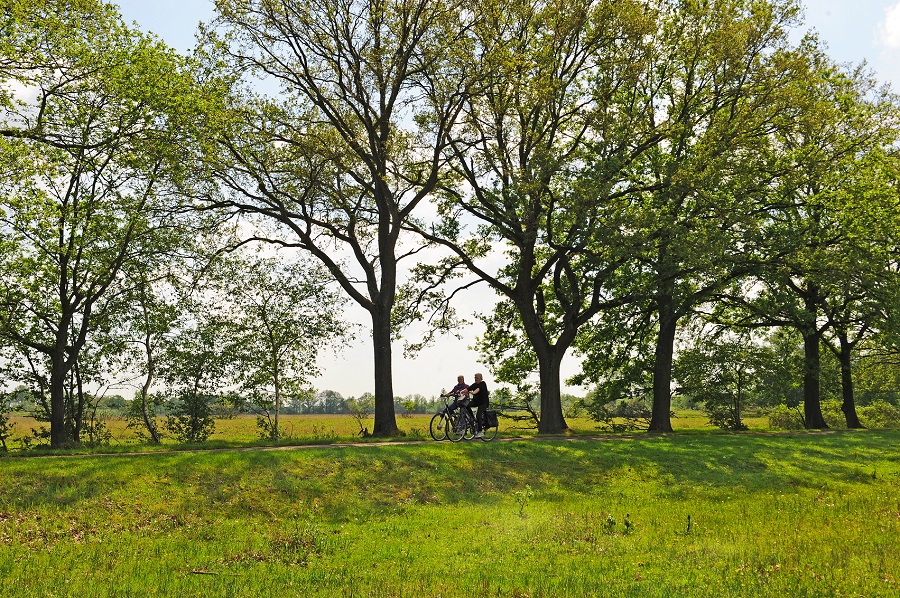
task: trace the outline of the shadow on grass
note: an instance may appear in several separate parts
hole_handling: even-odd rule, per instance
[[[0,465],[0,510],[107,505],[103,508],[140,508],[205,517],[289,517],[313,513],[336,523],[360,516],[369,519],[396,515],[410,505],[437,504],[452,507],[476,503],[484,506],[507,500],[517,490],[529,486],[546,499],[640,487],[659,498],[685,498],[696,492],[708,496],[731,494],[737,489],[748,494],[794,488],[816,488],[828,484],[874,482],[872,475],[900,473],[900,456],[895,449],[900,432],[866,431],[767,435],[735,434],[647,435],[598,441],[566,438],[486,443],[396,445],[306,448],[302,450],[203,452],[131,456],[8,460]]]

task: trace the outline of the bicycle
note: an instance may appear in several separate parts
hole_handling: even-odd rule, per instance
[[[473,439],[476,433],[474,415],[470,415],[469,410],[465,408],[468,404],[468,399],[463,400],[454,408],[455,401],[458,397],[454,395],[441,395],[444,399],[454,397],[454,403],[445,400],[444,408],[432,417],[429,428],[432,438],[437,441],[448,439],[454,442]],[[487,443],[497,437],[499,427],[495,410],[485,410],[485,424],[482,429],[483,434],[480,438]]]
[[[476,427],[475,416],[471,414],[468,409],[461,408],[459,411],[459,417],[451,421],[452,426],[447,431],[447,435],[450,441],[458,442],[463,439],[470,440],[476,437]],[[492,410],[485,410],[484,416],[484,420],[481,431],[482,435],[478,437],[483,441],[489,442],[496,438],[499,428],[496,411]],[[462,406],[465,407],[467,403]]]
[[[445,399],[444,403],[444,407],[435,414],[430,421],[429,430],[432,438],[437,441],[448,439],[448,431],[454,427],[460,416],[462,410],[459,406],[454,407],[456,400],[459,396],[452,394],[445,394],[441,393],[440,397]],[[448,401],[449,398],[453,398],[453,401]]]

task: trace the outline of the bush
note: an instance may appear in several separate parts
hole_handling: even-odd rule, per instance
[[[213,398],[191,393],[184,393],[171,403],[171,413],[168,417],[166,427],[179,441],[189,443],[204,443],[215,430],[215,423],[212,417],[211,400]]]
[[[358,434],[365,437],[370,435],[367,427],[364,427],[363,422],[374,412],[375,404],[375,397],[369,393],[365,393],[357,399],[352,397],[346,400],[346,405],[350,414],[359,426],[360,430]]]
[[[800,430],[805,428],[802,412],[795,408],[790,408],[785,405],[779,405],[772,408],[768,411],[769,425],[772,429],[789,430]]]
[[[135,435],[142,441],[148,441],[152,440],[152,436],[144,419],[141,399],[137,396],[134,400],[128,401],[125,413],[126,428],[134,431]],[[163,406],[164,397],[160,394],[154,393],[149,396],[147,402],[147,414],[158,436],[157,414],[157,410]]]
[[[824,400],[821,405],[823,416],[827,425],[831,428],[846,428],[846,417],[841,408],[842,404],[842,400]]]
[[[591,418],[600,424],[600,428],[614,432],[621,432],[642,429],[648,429],[652,415],[652,410],[644,399],[635,397],[601,404],[595,403],[586,403],[585,407]],[[674,411],[670,415],[674,418]]]
[[[741,413],[739,408],[734,405],[730,404],[717,403],[709,401],[705,405],[704,409],[708,416],[709,422],[713,425],[721,429],[733,431],[747,431],[748,427],[741,418]]]
[[[10,416],[11,408],[11,403],[10,396],[6,394],[0,394],[0,446],[5,453],[8,449],[6,441],[11,437],[15,424],[11,420]]]
[[[896,429],[900,428],[900,407],[891,404],[883,400],[876,400],[869,405],[858,408],[858,414],[863,425],[869,428],[885,428]]]
[[[106,424],[106,420],[102,416],[98,417],[96,413],[92,413],[90,418],[84,422],[81,432],[82,436],[82,442],[88,446],[95,447],[103,445],[109,445],[112,438],[112,433]]]

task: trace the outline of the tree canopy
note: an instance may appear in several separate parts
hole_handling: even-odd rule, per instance
[[[282,405],[312,400],[316,349],[348,334],[340,313],[346,298],[369,314],[374,369],[374,435],[396,435],[393,346],[415,320],[426,320],[425,339],[454,326],[453,308],[461,290],[483,282],[498,296],[477,315],[482,325],[474,347],[499,381],[540,400],[530,413],[543,433],[564,431],[562,361],[581,360],[573,381],[591,387],[592,413],[612,413],[608,403],[623,399],[657,431],[670,431],[674,396],[702,404],[724,425],[739,429],[747,391],[761,404],[774,404],[773,379],[787,405],[801,387],[805,426],[826,427],[821,385],[828,368],[840,382],[846,425],[858,428],[853,373],[865,362],[870,377],[900,352],[900,151],[900,100],[861,66],[837,65],[814,35],[797,36],[803,16],[798,0],[475,0],[219,0],[190,57],[179,55],[157,38],[124,24],[115,7],[100,0],[53,3],[13,0],[0,18],[0,372],[9,383],[26,383],[56,447],[79,441],[92,390],[127,371],[138,394],[143,428],[158,443],[153,404],[154,389],[201,403],[213,395],[253,395],[277,440]],[[191,436],[208,433],[200,413],[186,413]],[[249,247],[262,248],[260,259],[237,259]]]

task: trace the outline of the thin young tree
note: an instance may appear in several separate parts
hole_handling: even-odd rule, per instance
[[[217,285],[222,294],[217,303],[227,316],[230,343],[234,348],[237,377],[242,389],[258,407],[265,409],[264,427],[268,437],[277,441],[281,435],[280,416],[285,399],[313,393],[309,386],[312,378],[318,373],[316,359],[321,350],[340,341],[349,339],[351,330],[342,316],[342,306],[346,301],[334,286],[334,281],[323,268],[275,257],[259,258],[255,256],[228,264],[224,279]]]

